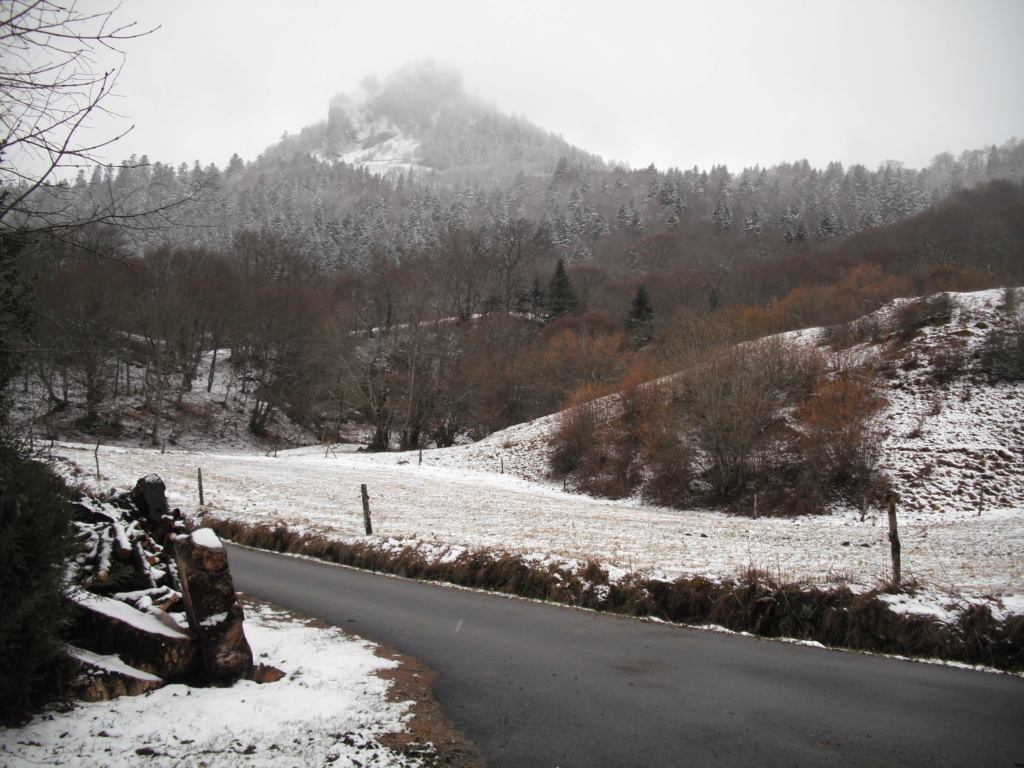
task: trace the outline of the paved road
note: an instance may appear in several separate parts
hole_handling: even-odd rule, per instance
[[[311,614],[417,657],[442,675],[435,694],[448,717],[478,746],[492,768],[609,768],[645,766],[873,766],[1024,766],[1024,679],[659,625],[419,583],[232,547],[229,554],[236,589]]]

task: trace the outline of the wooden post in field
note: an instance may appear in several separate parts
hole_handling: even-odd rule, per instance
[[[866,497],[862,495],[860,501],[860,522],[864,523],[866,514]]]
[[[501,456],[500,459],[500,472],[503,476],[504,472],[504,463],[503,456]]]
[[[197,468],[197,472],[199,501],[200,507],[204,506],[204,496],[203,485],[202,472],[201,468]]]
[[[889,538],[893,572],[893,582],[896,587],[900,586],[901,582],[901,546],[898,535],[896,511],[896,505],[899,499],[899,495],[892,491],[887,497],[888,509]]]
[[[422,444],[419,446],[418,465],[422,465],[423,457],[423,449]]]
[[[100,466],[99,461],[98,454],[100,446],[100,442],[97,442],[94,452],[94,455],[96,467],[96,473],[97,481],[101,480]]]
[[[985,496],[983,488],[979,488],[978,517],[982,516],[982,513],[984,505],[984,496]]]
[[[756,519],[758,518],[757,497],[756,492],[753,497],[753,518]]]
[[[366,484],[361,484],[361,494],[364,518],[365,534],[368,535],[372,535],[372,529],[368,493]]]

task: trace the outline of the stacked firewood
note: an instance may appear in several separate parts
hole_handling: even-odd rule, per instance
[[[168,614],[186,626],[179,576],[173,550],[173,538],[189,533],[179,509],[168,511],[162,482],[158,476],[151,475],[141,479],[131,491],[113,491],[101,498],[81,497],[74,506],[75,514],[74,525],[84,546],[72,565],[71,579],[91,593],[109,596],[132,605],[141,611],[155,615]]]
[[[213,532],[205,529],[190,533],[179,510],[169,510],[163,481],[155,474],[140,479],[131,491],[112,491],[101,498],[83,497],[75,504],[74,524],[83,547],[69,568],[76,619],[72,638],[74,655],[82,662],[83,672],[76,687],[82,698],[102,698],[123,693],[138,693],[169,682],[225,684],[253,674],[252,654],[244,635],[242,610],[236,599],[228,566],[226,550]],[[112,660],[105,667],[97,659]]]

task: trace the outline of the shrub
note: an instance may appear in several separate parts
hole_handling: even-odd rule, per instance
[[[837,351],[847,349],[860,344],[868,342],[877,343],[882,338],[882,323],[875,315],[867,315],[856,320],[842,324],[827,326],[823,329],[823,337],[825,342]]]
[[[950,296],[944,292],[929,297],[921,298],[908,302],[899,307],[895,313],[893,320],[893,330],[898,340],[902,342],[908,342],[921,329],[930,326],[942,325],[951,319],[954,305]]]
[[[597,439],[598,418],[598,406],[594,399],[599,396],[599,391],[592,387],[583,387],[575,393],[568,406],[559,415],[557,425],[552,435],[549,464],[553,474],[559,477],[564,477],[575,471],[592,450]]]
[[[939,385],[945,385],[951,383],[966,373],[968,365],[968,358],[962,345],[951,341],[936,351],[932,357],[931,363],[932,367],[931,378],[933,382]]]
[[[814,352],[775,339],[716,351],[692,362],[681,376],[679,393],[681,401],[683,423],[689,428],[708,465],[706,474],[715,495],[722,500],[733,500],[742,494],[755,471],[757,456],[777,440],[784,425],[783,410],[803,401],[810,393],[823,368],[821,358]]]
[[[799,484],[801,495],[822,504],[830,492],[837,492],[851,501],[859,501],[856,497],[886,485],[878,470],[883,435],[874,418],[887,402],[878,392],[874,377],[864,373],[852,372],[822,381],[796,414],[801,436],[799,444],[803,470]]]
[[[563,412],[551,440],[550,466],[555,475],[571,475],[576,490],[610,498],[624,498],[643,488],[645,496],[661,503],[679,503],[685,495],[690,473],[690,455],[680,439],[671,411],[669,392],[657,381],[650,381],[653,375],[650,365],[642,364],[635,367],[627,377],[622,390],[601,400],[596,399],[601,390],[594,387],[583,387],[573,396],[571,408]]]
[[[62,637],[68,609],[64,596],[64,567],[74,547],[70,521],[70,493],[62,480],[43,464],[29,459],[11,446],[0,446],[0,564],[0,705],[0,721],[10,723],[19,721],[47,700],[60,693],[65,671]]]
[[[980,354],[982,370],[993,383],[1001,381],[1024,381],[1024,310],[1015,299],[1006,301],[1009,317],[1005,327],[991,329],[985,339]]]

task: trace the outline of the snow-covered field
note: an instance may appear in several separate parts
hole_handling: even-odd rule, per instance
[[[416,454],[360,454],[316,447],[267,454],[214,448],[195,438],[187,441],[202,450],[165,452],[129,447],[100,447],[101,482],[95,482],[93,446],[58,444],[54,452],[76,462],[93,487],[132,486],[137,478],[154,471],[165,479],[172,504],[191,514],[198,505],[196,474],[202,468],[207,506],[216,517],[272,524],[344,539],[364,538],[359,485],[369,487],[376,543],[421,546],[438,555],[483,547],[540,558],[599,561],[614,573],[632,572],[670,580],[683,574],[720,578],[754,566],[782,579],[822,584],[844,582],[862,590],[876,586],[890,575],[887,527],[882,509],[869,510],[863,523],[858,510],[837,508],[831,515],[802,518],[745,518],[712,511],[683,511],[645,506],[636,500],[610,501],[567,493],[547,479],[547,437],[558,416],[554,416],[510,428],[474,444]],[[904,574],[940,602],[986,599],[1020,610],[1024,592],[1024,385],[988,384],[976,375],[963,375],[942,386],[932,379],[934,351],[958,345],[969,362],[990,328],[1005,321],[1001,290],[951,295],[951,320],[921,329],[909,344],[896,348],[883,394],[890,403],[884,414],[885,441],[882,462],[902,499],[898,510]],[[848,361],[893,353],[893,348],[864,343],[834,355]],[[882,309],[874,315],[879,325],[890,327],[904,299]],[[802,343],[815,344],[822,332],[813,329],[788,335]]]
[[[169,503],[193,514],[198,506],[197,469],[202,469],[205,501],[211,514],[347,539],[364,539],[360,484],[368,485],[375,540],[397,546],[417,544],[440,556],[465,549],[489,548],[545,559],[584,560],[592,557],[615,572],[632,572],[667,579],[689,574],[721,579],[753,566],[781,578],[822,584],[841,581],[866,588],[875,586],[889,574],[888,526],[880,510],[870,512],[862,524],[855,509],[823,517],[754,519],[707,511],[681,511],[643,506],[634,501],[608,501],[562,492],[560,487],[501,473],[501,443],[485,443],[424,453],[422,465],[415,454],[353,454],[310,448],[263,455],[100,448],[101,484],[87,477],[94,460],[92,446],[56,445],[55,452],[78,463],[91,485],[128,487],[145,474],[156,471],[167,483]],[[1021,509],[991,506],[979,517],[974,510],[952,508],[947,512],[907,510],[900,517],[904,575],[943,595],[943,599],[993,597],[1014,603],[1013,595],[1024,595],[1024,516]]]
[[[0,729],[0,764],[14,768],[45,765],[64,765],[88,768],[145,764],[149,766],[282,766],[339,764],[390,767],[422,765],[422,761],[399,755],[378,743],[380,735],[404,731],[410,703],[391,703],[386,698],[388,683],[376,674],[397,664],[375,655],[373,646],[334,629],[309,626],[265,607],[256,612],[249,608],[244,629],[255,654],[287,673],[281,681],[262,685],[244,680],[229,688],[192,688],[173,684],[144,695],[79,705],[71,712],[40,716],[22,728]]]

